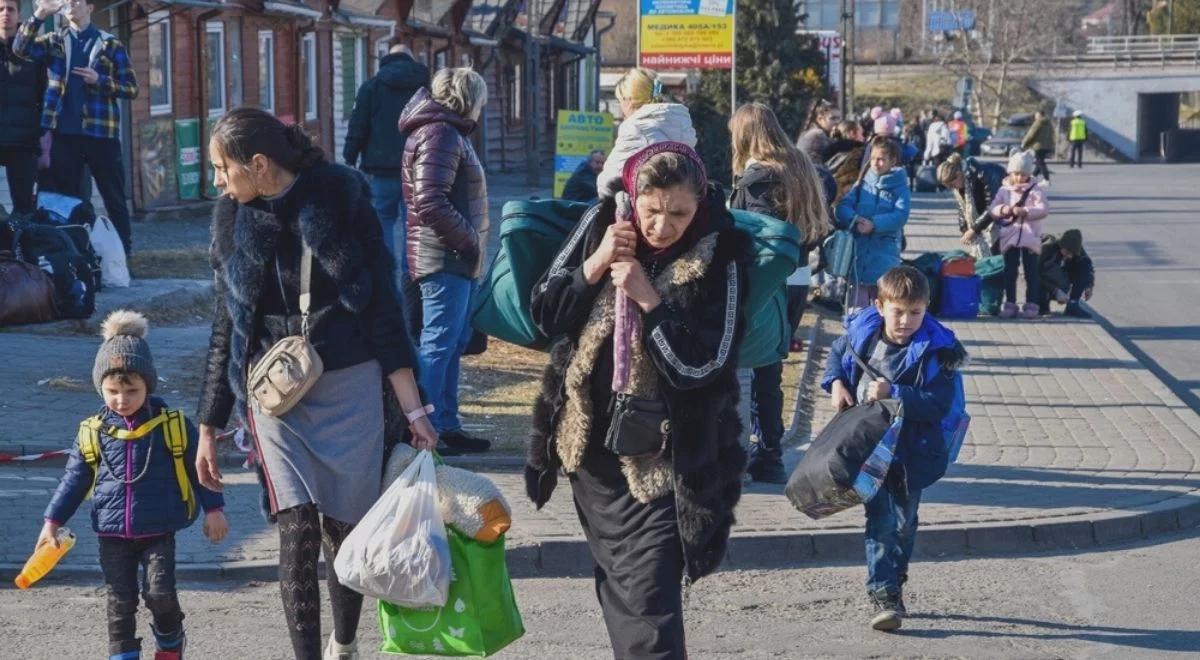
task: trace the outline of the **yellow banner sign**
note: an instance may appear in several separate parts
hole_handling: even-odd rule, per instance
[[[639,30],[640,39],[639,66],[657,69],[730,69],[733,63],[734,29],[733,0],[641,0]]]
[[[591,112],[559,110],[557,116],[554,196],[560,198],[570,176],[587,160],[590,153],[596,150],[602,150],[607,155],[611,149],[613,142],[613,129],[614,121],[611,114],[604,112]]]

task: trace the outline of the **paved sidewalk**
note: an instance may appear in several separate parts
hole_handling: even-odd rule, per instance
[[[919,557],[1083,548],[1200,525],[1200,418],[1096,324],[1053,317],[1036,321],[1004,321],[988,318],[950,323],[973,356],[964,373],[973,427],[961,455],[945,479],[924,493]],[[752,486],[742,498],[729,563],[740,568],[804,562],[858,562],[862,556],[861,513],[853,510],[814,522],[793,510],[777,487]],[[536,513],[525,498],[519,469],[495,467],[484,470],[505,492],[514,509],[514,528],[509,534],[510,564],[515,575],[586,574],[591,568],[565,479],[548,507]],[[251,473],[226,469],[231,535],[221,546],[209,546],[196,527],[180,535],[180,571],[200,577],[222,574],[273,580],[276,542],[273,531],[257,513],[258,487]],[[59,475],[58,468],[0,468],[0,581],[11,579],[13,569],[24,560],[36,536],[41,513]],[[947,201],[922,195],[907,234],[912,251],[952,248],[955,222]],[[35,430],[28,397],[10,396],[0,406],[5,422],[0,431],[10,437]],[[64,570],[96,571],[95,544],[83,512],[70,525],[81,534],[80,546],[67,557]],[[62,394],[34,400],[41,419],[74,427],[80,404]],[[51,337],[9,351],[12,335],[0,335],[10,367],[16,359],[29,369],[53,347]],[[835,324],[818,327],[818,347],[805,381],[810,397]],[[195,339],[163,329],[154,348],[170,362],[172,341],[194,345]],[[832,416],[823,398],[816,401],[812,428],[820,429]],[[22,384],[8,367],[0,373],[0,386],[9,392],[26,392],[8,386]],[[794,462],[801,452],[794,446],[788,459]]]

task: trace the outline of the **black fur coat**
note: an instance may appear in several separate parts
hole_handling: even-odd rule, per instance
[[[385,374],[415,365],[414,349],[406,330],[394,282],[394,261],[383,242],[381,226],[371,203],[369,184],[360,173],[339,164],[323,163],[304,170],[285,197],[270,203],[258,201],[243,205],[224,197],[214,207],[210,253],[216,297],[213,326],[197,418],[202,423],[223,428],[232,413],[244,420],[247,402],[245,380],[249,363],[268,345],[300,330],[298,307],[301,238],[313,251],[312,299],[309,337],[329,371],[377,358]],[[262,307],[272,296],[288,311],[277,314]]]

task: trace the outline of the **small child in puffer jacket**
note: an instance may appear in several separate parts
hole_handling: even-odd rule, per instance
[[[204,510],[203,534],[216,544],[228,531],[222,494],[200,487],[195,469],[198,437],[195,427],[178,412],[169,410],[161,399],[152,396],[158,379],[146,337],[149,327],[144,315],[120,309],[110,314],[102,325],[103,342],[93,366],[93,383],[106,404],[99,414],[82,422],[77,443],[69,456],[65,472],[44,514],[45,522],[37,544],[57,544],[56,533],[72,517],[85,498],[92,494],[92,526],[98,537],[100,566],[106,583],[110,660],[135,660],[141,657],[141,640],[137,635],[136,616],[140,593],[152,615],[157,660],[180,660],[186,641],[175,583],[175,533],[191,526],[199,508]],[[139,565],[144,575],[139,582]]]
[[[906,173],[899,165],[901,156],[899,143],[892,139],[873,140],[869,148],[869,168],[862,179],[843,197],[836,207],[835,222],[836,227],[853,233],[855,249],[852,269],[847,278],[850,283],[856,285],[846,310],[847,317],[856,309],[868,306],[875,297],[876,283],[883,274],[901,263],[903,229],[909,219],[911,204],[911,194]]]
[[[990,214],[998,231],[998,252],[1004,255],[1004,281],[1006,301],[1000,311],[1000,317],[1034,319],[1039,316],[1039,287],[1042,222],[1048,214],[1045,192],[1031,179],[1035,163],[1034,155],[1027,151],[1011,155],[1007,169],[1008,175],[992,202]],[[1026,285],[1025,304],[1019,309],[1016,302],[1016,289],[1018,272],[1024,270]]]
[[[641,68],[633,68],[619,79],[614,90],[623,114],[614,144],[597,179],[598,196],[603,199],[612,198],[624,188],[622,173],[625,162],[636,153],[653,144],[667,141],[680,142],[692,147],[696,147],[697,139],[688,107],[682,104],[665,102],[662,84],[655,72]]]

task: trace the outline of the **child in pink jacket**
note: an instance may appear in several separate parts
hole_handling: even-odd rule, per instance
[[[1035,162],[1032,153],[1027,151],[1011,155],[1007,168],[1008,176],[992,202],[990,214],[998,230],[999,251],[1004,255],[1004,279],[1006,300],[1000,312],[1000,317],[1033,319],[1039,316],[1038,294],[1042,223],[1048,212],[1044,193],[1031,178]],[[1016,302],[1016,289],[1018,270],[1023,267],[1026,283],[1025,305],[1018,310]]]

